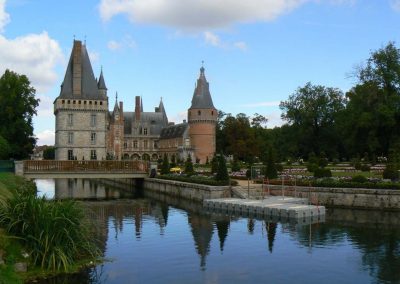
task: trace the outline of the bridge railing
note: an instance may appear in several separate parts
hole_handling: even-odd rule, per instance
[[[117,172],[121,173],[140,172],[149,172],[149,163],[146,161],[89,161],[49,160],[24,160],[23,163],[23,169],[24,173],[54,172]]]

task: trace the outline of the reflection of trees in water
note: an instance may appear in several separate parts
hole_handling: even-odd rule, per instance
[[[248,218],[247,226],[248,230],[249,235],[250,234],[253,234],[254,233],[255,223],[254,219],[250,218]]]
[[[273,223],[265,222],[266,232],[267,230],[268,248],[269,252],[272,253],[273,249],[273,245],[275,238],[277,226],[277,223]]]
[[[228,235],[229,228],[230,224],[230,218],[228,217],[226,218],[221,220],[215,221],[216,226],[220,243],[220,251],[223,252],[224,248],[225,241]]]
[[[348,228],[348,237],[355,243],[362,253],[362,262],[363,266],[369,269],[370,275],[376,278],[377,282],[392,283],[400,283],[400,229],[383,230],[368,228],[369,229],[361,228]]]

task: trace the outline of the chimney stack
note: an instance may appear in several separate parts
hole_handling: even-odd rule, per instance
[[[83,42],[74,40],[73,55],[73,60],[72,71],[73,69],[72,88],[73,96],[81,96],[82,84],[82,43]]]
[[[136,121],[140,121],[141,113],[141,100],[140,96],[136,96],[135,99],[135,119]]]

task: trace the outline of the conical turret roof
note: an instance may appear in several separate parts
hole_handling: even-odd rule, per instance
[[[212,101],[211,95],[209,89],[209,84],[206,79],[205,74],[205,70],[203,66],[200,69],[200,75],[197,81],[192,100],[190,109],[215,109],[215,108]]]

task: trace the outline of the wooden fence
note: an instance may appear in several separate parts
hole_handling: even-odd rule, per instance
[[[62,160],[64,161],[56,160],[24,160],[23,165],[24,173],[35,173],[50,172],[54,173],[63,172],[97,172],[95,173],[104,172],[129,173],[137,173],[135,172],[147,173],[149,169],[149,163],[146,161],[76,161]]]

